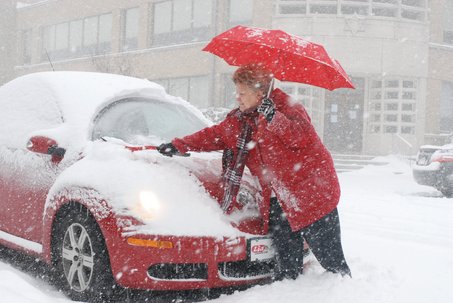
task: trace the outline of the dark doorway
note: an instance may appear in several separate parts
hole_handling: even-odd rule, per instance
[[[341,153],[360,153],[362,150],[363,117],[364,97],[364,78],[353,78],[352,80],[356,89],[338,89],[334,91],[328,91],[325,95],[325,108],[324,131],[324,142],[330,151]]]

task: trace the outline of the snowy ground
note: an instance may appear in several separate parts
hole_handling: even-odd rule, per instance
[[[339,277],[324,272],[314,260],[304,274],[295,281],[282,281],[271,285],[257,286],[247,290],[229,295],[223,295],[212,302],[219,303],[240,302],[255,303],[323,302],[362,303],[371,302],[402,303],[453,302],[453,199],[445,199],[434,189],[418,185],[413,181],[409,164],[394,157],[385,157],[390,165],[380,166],[369,166],[357,171],[340,174],[342,189],[342,199],[339,208],[342,226],[344,250],[353,274],[353,279]],[[57,302],[71,302],[50,286],[45,279],[39,278],[43,270],[33,262],[23,262],[21,268],[13,262],[9,252],[3,252],[0,258],[0,302],[40,303]]]

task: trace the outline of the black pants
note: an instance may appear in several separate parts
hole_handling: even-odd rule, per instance
[[[276,198],[271,198],[269,230],[273,237],[277,255],[277,262],[275,272],[275,278],[278,280],[286,278],[295,279],[303,271],[303,245],[305,239],[312,252],[322,266],[328,271],[351,276],[351,272],[345,260],[341,243],[341,233],[338,212],[336,208],[330,213],[324,217],[299,231],[293,232]]]

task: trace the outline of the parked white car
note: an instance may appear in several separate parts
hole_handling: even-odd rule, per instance
[[[453,197],[453,144],[448,144],[443,146],[427,145],[421,146],[417,155],[416,163],[413,167],[413,175],[417,183],[434,187],[440,191],[445,197]]]

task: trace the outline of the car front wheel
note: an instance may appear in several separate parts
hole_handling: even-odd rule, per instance
[[[449,198],[453,198],[453,188],[450,188],[444,187],[440,189],[441,193],[446,197]]]
[[[77,301],[104,302],[109,300],[114,294],[117,287],[113,278],[110,267],[110,263],[108,253],[103,236],[99,227],[95,220],[87,209],[80,205],[75,204],[60,212],[56,219],[52,241],[52,257],[55,270],[55,282],[70,298]]]
[[[450,167],[450,172],[446,171],[443,173],[443,177],[442,177],[440,186],[438,189],[444,196],[448,198],[452,198],[453,196],[453,174]]]

